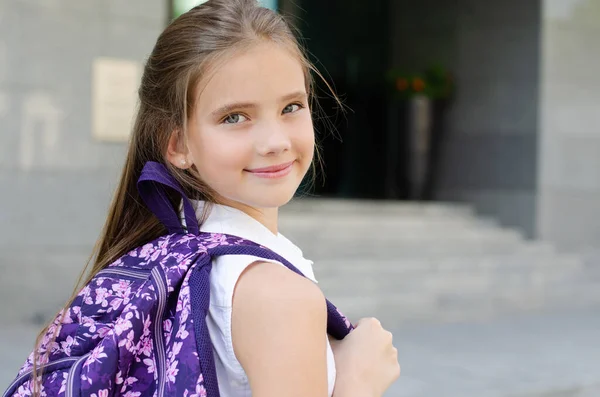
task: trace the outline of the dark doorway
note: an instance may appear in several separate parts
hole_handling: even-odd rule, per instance
[[[317,81],[320,104],[337,128],[337,133],[333,134],[327,122],[316,119],[315,126],[322,148],[326,176],[324,184],[320,179],[313,190],[316,195],[355,198],[384,198],[386,192],[387,154],[388,108],[387,89],[385,83],[385,74],[389,64],[390,53],[389,0],[372,1],[356,0],[302,0],[299,4],[301,8],[296,20],[311,56],[317,67],[333,85],[349,110],[345,115],[337,111],[337,106],[334,100],[326,94],[327,90],[323,82]]]

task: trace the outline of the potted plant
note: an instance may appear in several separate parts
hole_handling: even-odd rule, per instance
[[[401,134],[394,141],[399,143],[402,138],[407,145],[406,159],[395,159],[396,163],[403,160],[407,163],[406,169],[409,193],[409,199],[420,200],[432,199],[437,166],[440,154],[444,114],[448,103],[455,91],[454,81],[450,73],[443,67],[436,65],[417,73],[408,73],[396,68],[388,70],[387,78],[393,108],[399,121],[397,128],[391,134]],[[398,153],[394,155],[399,158]]]
[[[391,84],[393,95],[398,99],[410,99],[416,97],[423,97],[435,100],[441,100],[450,98],[454,91],[454,84],[452,76],[446,69],[439,65],[435,65],[426,69],[422,72],[418,73],[407,73],[397,68],[390,69],[387,75],[387,79]]]

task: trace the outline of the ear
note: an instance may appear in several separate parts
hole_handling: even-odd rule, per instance
[[[174,166],[181,169],[185,169],[189,168],[192,164],[188,159],[189,152],[185,143],[182,138],[182,134],[180,130],[174,130],[170,135],[168,144],[166,157],[169,162]]]

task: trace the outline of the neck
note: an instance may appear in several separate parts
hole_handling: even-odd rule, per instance
[[[231,200],[219,200],[219,203],[230,207],[235,208],[245,213],[259,222],[267,228],[271,232],[276,235],[278,234],[278,207],[270,208],[258,208],[254,207],[238,202]]]

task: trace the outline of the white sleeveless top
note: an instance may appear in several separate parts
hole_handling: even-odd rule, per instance
[[[210,306],[207,318],[207,323],[214,350],[219,389],[221,397],[251,397],[251,391],[248,379],[233,350],[231,325],[233,292],[239,277],[246,267],[257,261],[263,261],[277,263],[283,265],[279,262],[248,255],[230,255],[217,257],[213,262],[213,266],[210,275]],[[316,282],[312,267],[313,262],[304,258],[301,250],[281,234],[275,235],[258,221],[241,211],[228,206],[214,205],[212,209],[204,223],[200,225],[200,231],[205,232],[220,233],[234,235],[255,242],[268,248],[286,259],[295,266],[308,278]],[[336,371],[333,353],[327,335],[323,335],[327,340],[327,360],[328,396],[332,397],[336,376]],[[202,212],[204,202],[195,202],[198,219]]]

